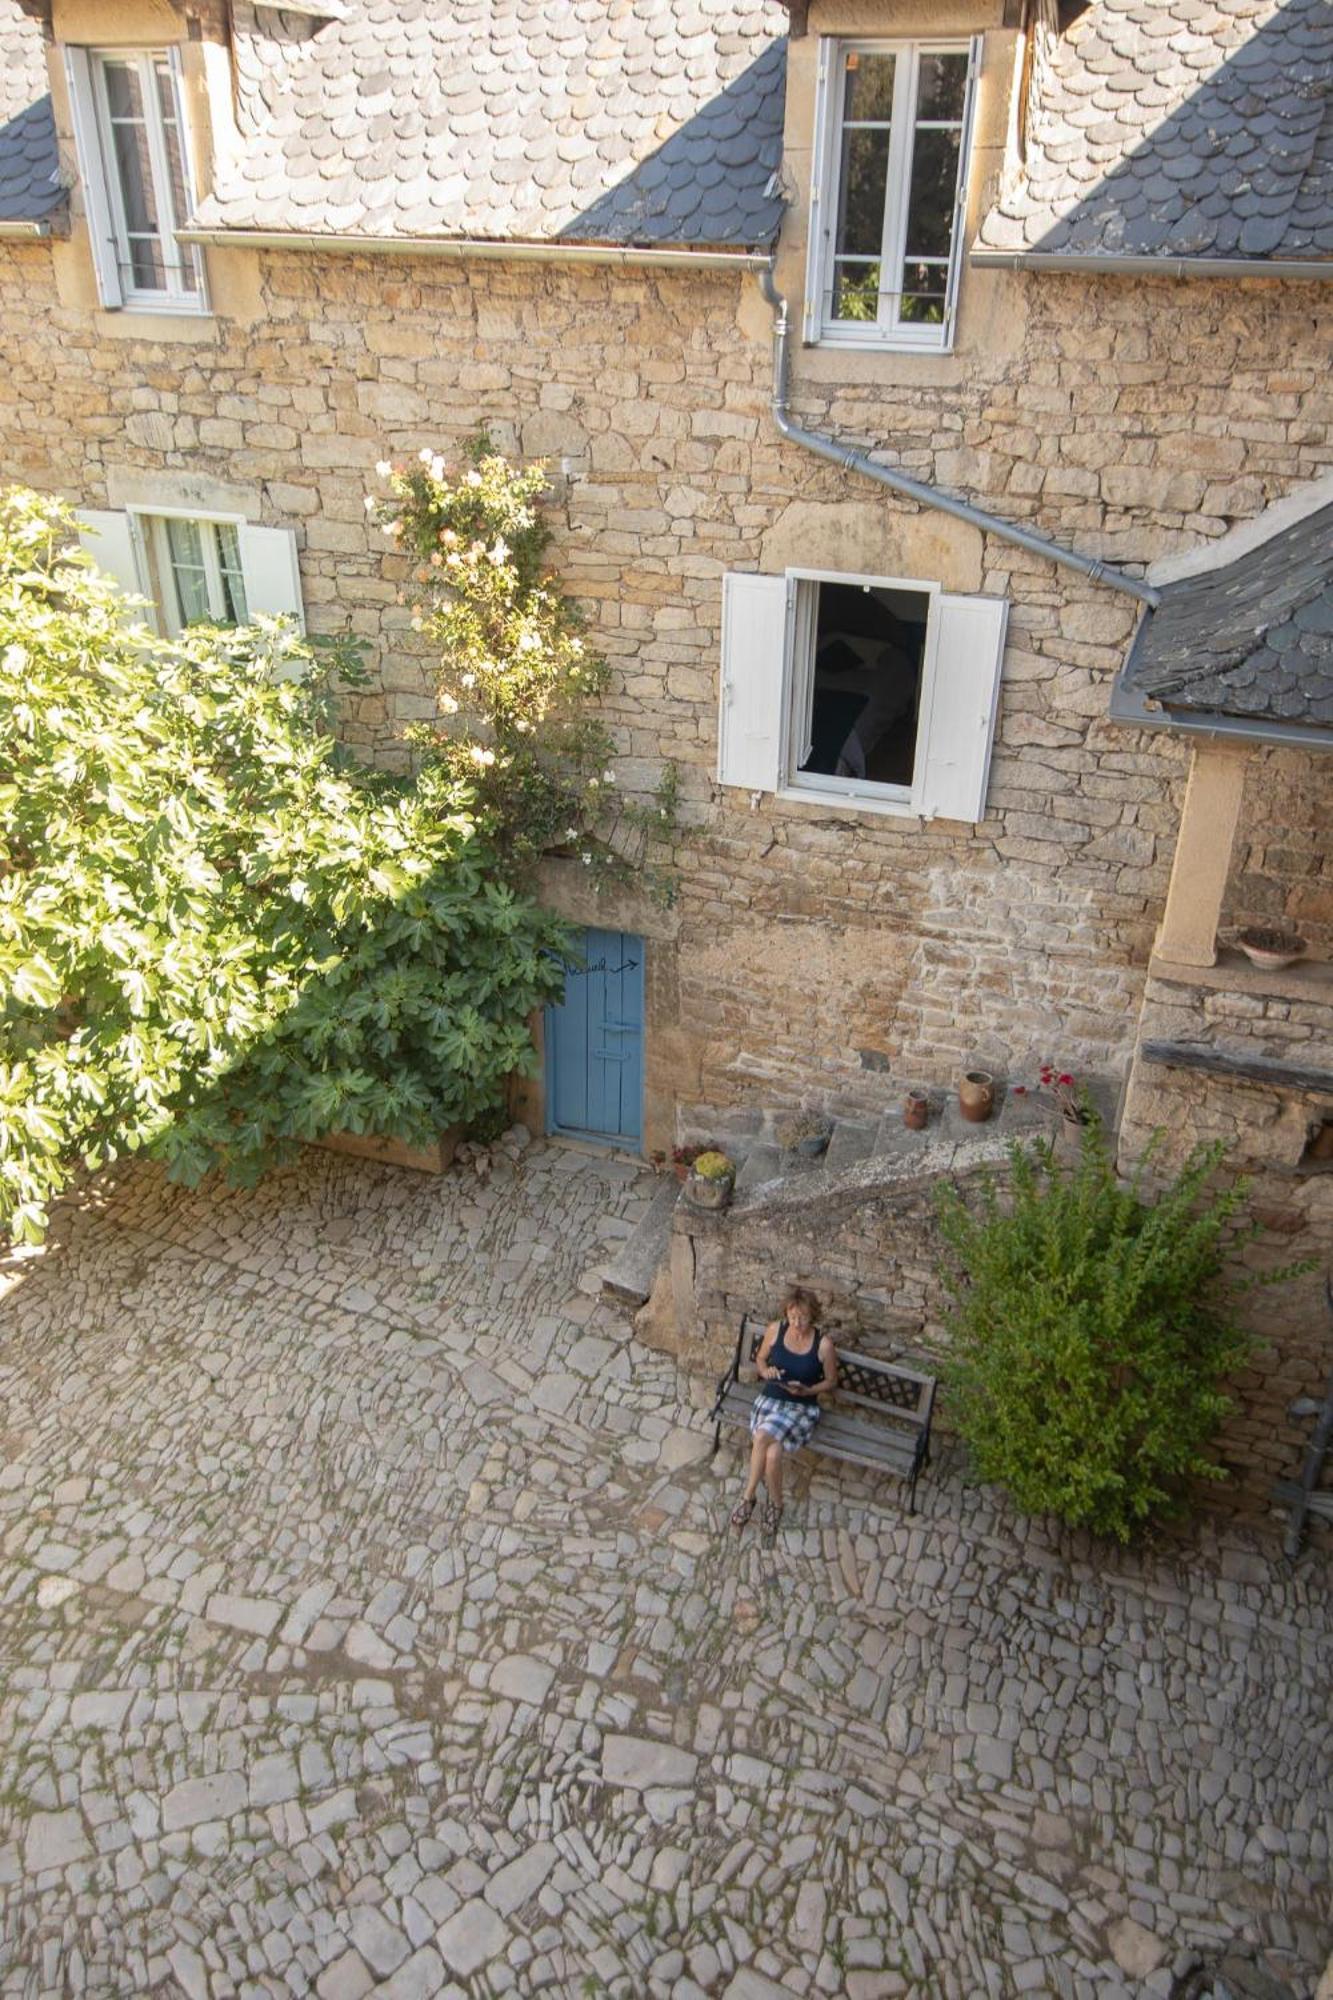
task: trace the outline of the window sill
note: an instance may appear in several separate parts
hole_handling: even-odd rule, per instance
[[[803,344],[807,349],[818,352],[849,352],[920,356],[950,356],[954,351],[954,341],[913,339],[901,335],[850,333],[825,329]]]
[[[218,333],[217,315],[211,311],[204,312],[192,310],[176,311],[136,306],[124,306],[116,309],[98,308],[96,316],[99,331],[113,338],[177,340],[204,342],[216,340]]]
[[[878,797],[866,794],[791,785],[779,787],[775,795],[780,801],[802,805],[818,810],[852,814],[866,814],[923,822],[926,816],[908,800],[890,796]]]

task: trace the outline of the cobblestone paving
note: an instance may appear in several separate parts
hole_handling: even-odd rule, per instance
[[[1284,1572],[1272,1541],[1209,1530],[1155,1559],[1095,1558],[1011,1523],[945,1464],[907,1522],[896,1492],[827,1470],[796,1495],[776,1550],[720,1532],[740,1438],[713,1473],[691,1385],[596,1302],[590,1272],[642,1211],[652,1185],[627,1165],[540,1146],[484,1191],[316,1155],[251,1194],[170,1191],[144,1169],[73,1217],[48,1253],[14,1265],[0,1316],[0,1986],[4,1995],[481,1995],[850,1995],[1165,1994],[1180,1954],[1243,1936],[1304,1992],[1327,1954],[1329,1618],[1322,1562]]]

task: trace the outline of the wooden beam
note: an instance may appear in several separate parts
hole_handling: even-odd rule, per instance
[[[1305,1067],[1261,1057],[1233,1053],[1213,1046],[1152,1040],[1144,1040],[1138,1052],[1140,1060],[1162,1066],[1193,1070],[1310,1094],[1333,1095],[1333,1071]]]

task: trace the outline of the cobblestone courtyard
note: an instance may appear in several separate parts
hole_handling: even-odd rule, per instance
[[[168,1191],[152,1171],[134,1172],[66,1224],[49,1252],[13,1264],[0,1314],[0,1991],[7,1995],[386,1995],[842,1995],[1166,1994],[1183,1955],[1242,1938],[1307,1994],[1329,1951],[1327,1737],[1330,1637],[1325,1560],[1284,1571],[1274,1535],[1213,1528],[1155,1559],[1087,1555],[1005,1518],[945,1460],[909,1524],[891,1481],[878,1490],[837,1468],[797,1493],[775,1551],[721,1532],[740,1439],[713,1473],[690,1384],[596,1301],[591,1273],[643,1210],[653,1183],[625,1164],[539,1146],[486,1190],[313,1155],[252,1194]]]

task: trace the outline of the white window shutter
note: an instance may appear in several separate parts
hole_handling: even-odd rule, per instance
[[[786,577],[729,572],[724,579],[718,782],[755,791],[777,790],[785,677],[788,591]]]
[[[940,594],[933,601],[930,628],[927,716],[922,774],[914,803],[923,816],[975,823],[984,818],[989,765],[998,705],[1008,605],[1007,598]]]
[[[287,528],[267,528],[244,523],[237,528],[248,614],[290,615],[304,631],[304,617],[295,534]]]
[[[80,540],[98,568],[115,581],[126,595],[147,596],[145,569],[137,525],[129,514],[120,510],[79,509],[76,514],[80,530]],[[130,623],[146,623],[150,613],[139,608],[131,614]]]
[[[123,304],[118,245],[113,222],[96,110],[90,56],[85,48],[67,45],[64,52],[78,162],[91,248],[102,306],[113,309]]]

